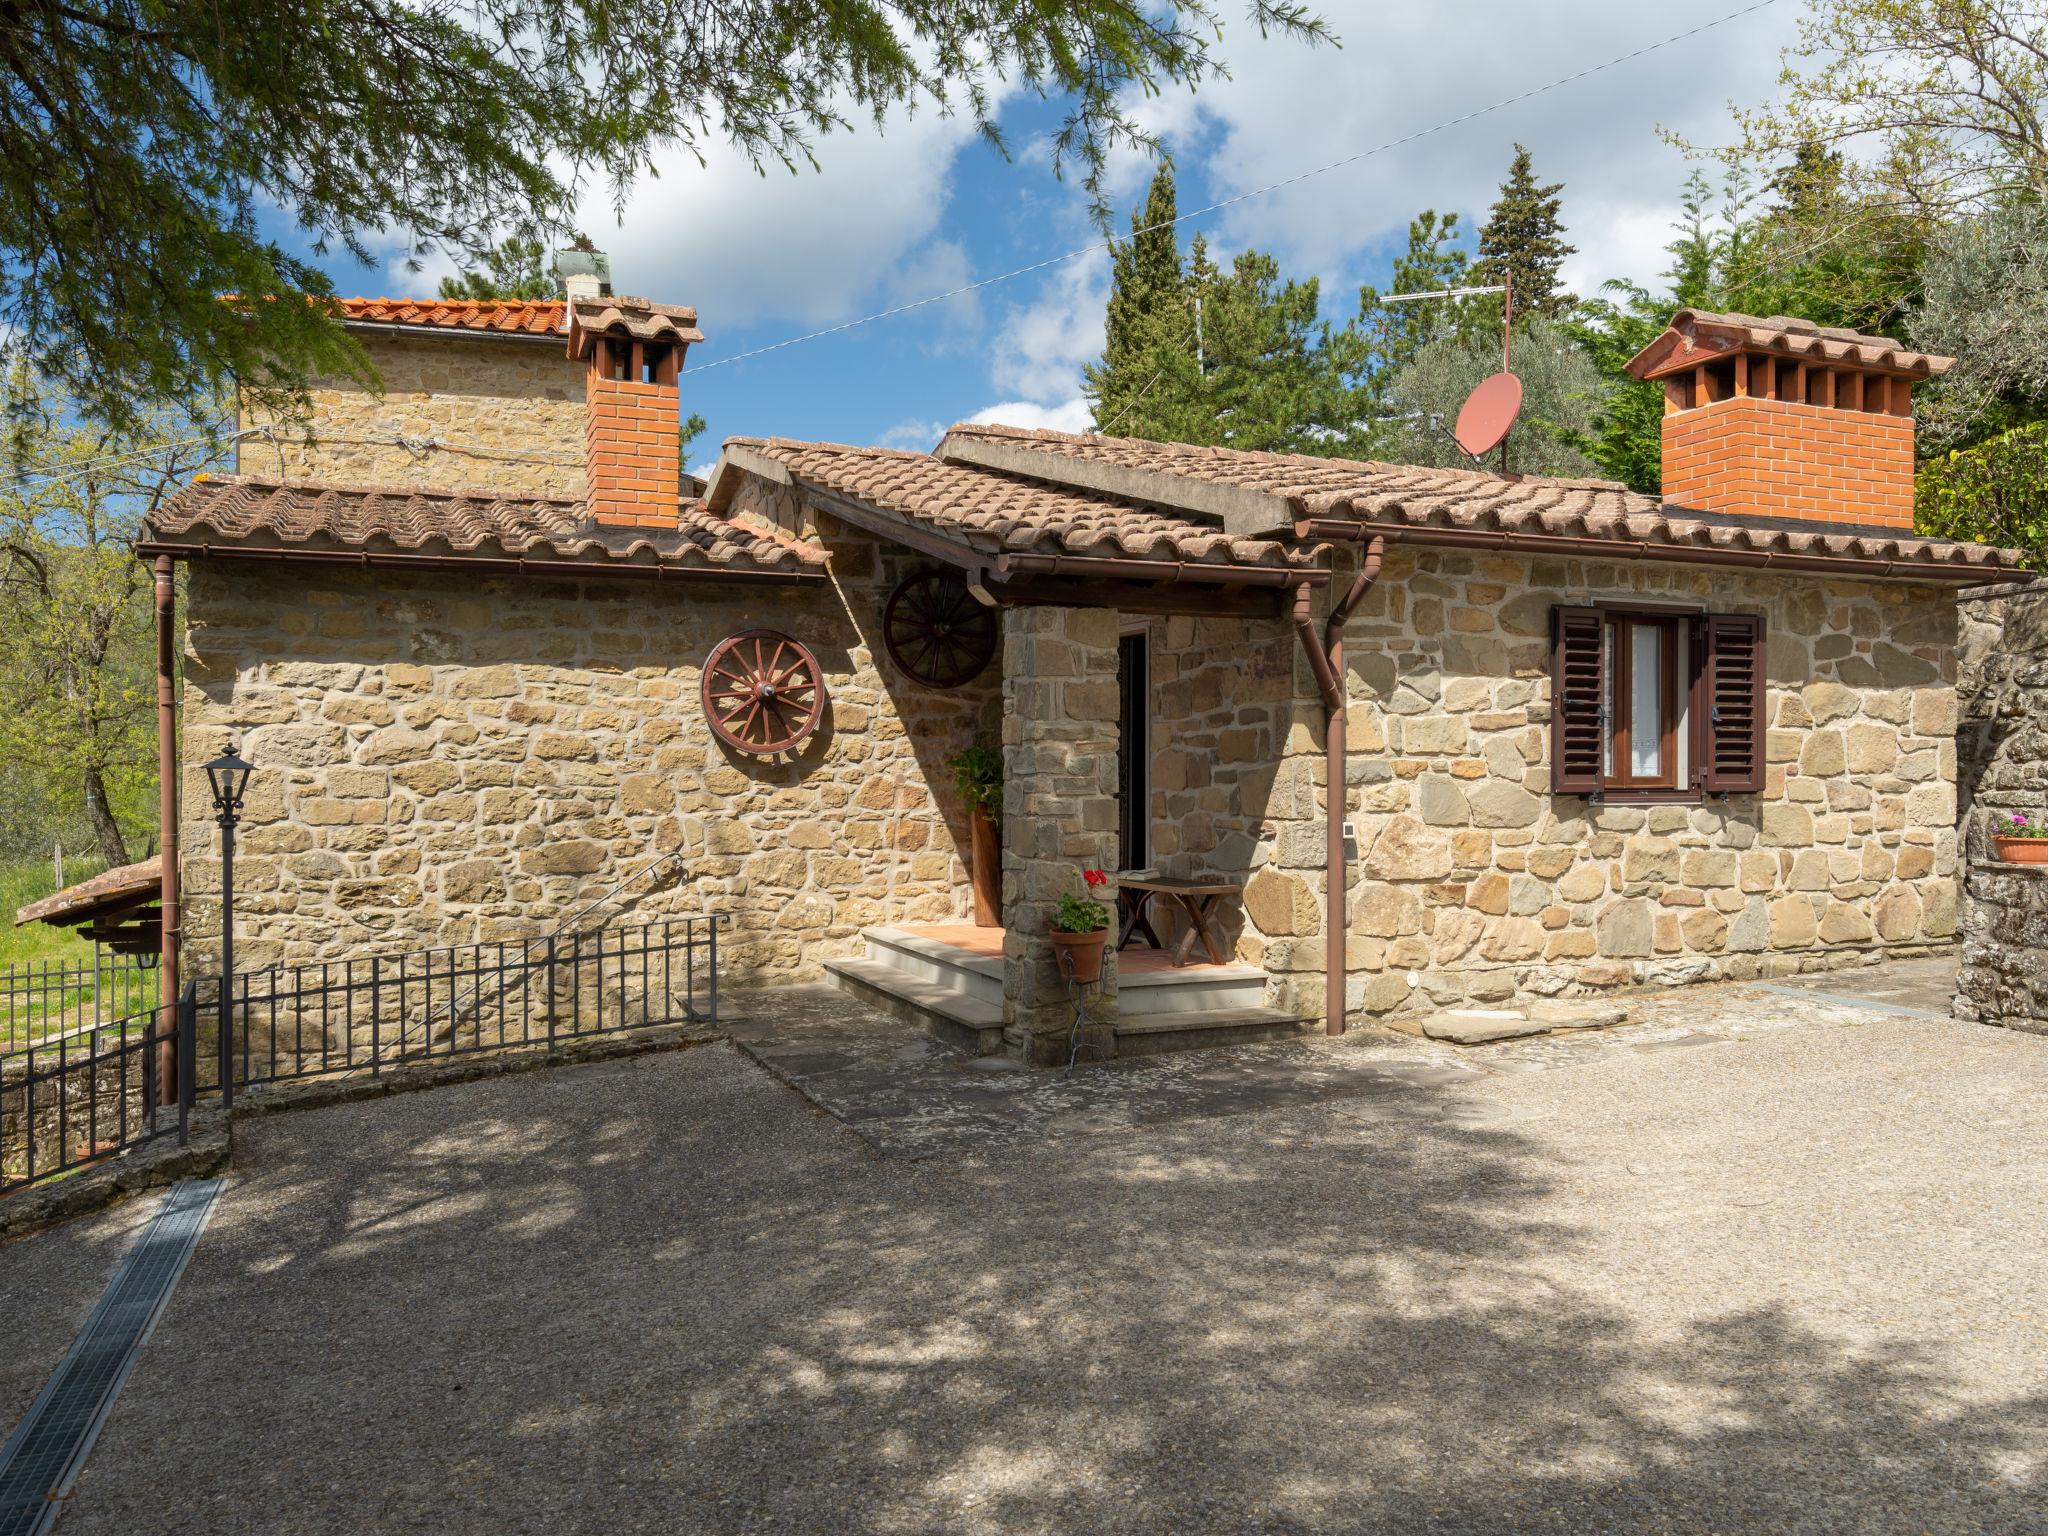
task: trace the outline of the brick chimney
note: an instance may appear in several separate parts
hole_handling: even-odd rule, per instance
[[[590,292],[572,283],[566,298],[569,355],[586,365],[586,409],[587,507],[599,524],[627,527],[676,529],[682,477],[679,376],[688,345],[702,340],[693,308],[651,304],[648,300]]]
[[[1795,319],[1680,310],[1665,332],[1626,365],[1635,378],[1663,381],[1662,494],[1667,507],[1824,523],[1910,528],[1913,520],[1915,454],[1911,388],[1952,366],[1954,359],[1904,350],[1897,341]]]

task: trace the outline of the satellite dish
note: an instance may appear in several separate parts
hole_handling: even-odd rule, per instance
[[[1476,459],[1503,441],[1517,417],[1523,398],[1523,385],[1512,372],[1500,372],[1485,378],[1473,390],[1459,412],[1454,431],[1455,440],[1465,453]]]

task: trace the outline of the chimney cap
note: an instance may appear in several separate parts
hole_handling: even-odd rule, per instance
[[[696,310],[689,306],[657,304],[643,298],[626,296],[572,297],[567,302],[568,351],[573,358],[585,357],[595,339],[606,335],[648,342],[664,342],[686,347],[705,338],[696,325]]]
[[[600,251],[571,248],[554,252],[553,273],[563,297],[569,298],[610,296],[611,292],[611,265],[609,255]]]
[[[1637,379],[1651,380],[1741,352],[1790,358],[1818,366],[1848,368],[1921,380],[1946,372],[1956,359],[1908,350],[1894,339],[1835,327],[1823,327],[1802,318],[1786,316],[1759,317],[1686,308],[1676,312],[1665,332],[1630,360],[1626,370]]]

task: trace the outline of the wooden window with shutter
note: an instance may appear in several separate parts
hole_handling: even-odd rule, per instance
[[[1764,680],[1763,621],[1754,615],[1680,613],[1672,610],[1560,606],[1553,610],[1552,788],[1555,793],[1641,801],[1693,801],[1708,793],[1750,793],[1764,787]]]

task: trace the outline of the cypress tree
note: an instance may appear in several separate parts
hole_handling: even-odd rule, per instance
[[[1539,185],[1533,173],[1532,158],[1527,148],[1517,143],[1509,175],[1479,235],[1479,269],[1487,282],[1499,282],[1511,274],[1516,320],[1535,314],[1555,318],[1566,314],[1577,305],[1576,297],[1561,290],[1559,273],[1563,262],[1578,249],[1565,242],[1561,211],[1562,183]]]
[[[1105,346],[1101,362],[1084,370],[1098,428],[1123,435],[1152,435],[1136,430],[1132,420],[1158,386],[1154,376],[1172,361],[1167,353],[1189,350],[1180,338],[1189,325],[1178,236],[1176,191],[1171,167],[1163,164],[1154,176],[1143,208],[1132,213],[1130,238],[1112,244],[1112,287],[1105,319]]]

